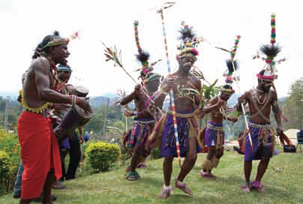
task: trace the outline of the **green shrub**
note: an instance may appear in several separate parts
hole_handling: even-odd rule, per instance
[[[150,156],[152,159],[157,159],[161,158],[161,153],[160,148],[156,147],[158,148],[155,148],[151,151]]]
[[[11,163],[12,173],[13,178],[17,173],[19,167],[20,161],[20,151],[21,149],[19,144],[18,137],[17,135],[13,133],[8,133],[0,130],[0,136],[1,140],[0,145],[0,150],[4,151],[9,155]]]
[[[121,152],[119,146],[115,144],[111,144],[103,142],[97,142],[93,143],[90,143],[85,152],[86,156],[86,158],[90,164],[92,168],[98,171],[104,171],[108,170],[110,166],[116,162],[120,156]]]
[[[4,151],[0,151],[0,182],[1,182],[9,178],[11,173],[11,163],[9,155]]]
[[[5,194],[9,186],[11,178],[12,169],[11,165],[11,161],[9,155],[4,151],[0,151],[0,195]]]
[[[17,135],[15,133],[11,133],[5,132],[1,127],[0,129],[0,152],[2,152],[0,158],[6,158],[5,161],[0,161],[0,195],[1,195],[12,190],[18,169],[20,161],[20,147]],[[5,155],[7,155],[9,159],[9,175],[7,175],[7,158]],[[3,164],[6,163],[5,165]]]

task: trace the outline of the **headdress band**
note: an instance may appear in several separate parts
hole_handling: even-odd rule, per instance
[[[69,39],[59,38],[57,38],[47,43],[42,49],[48,48],[49,47],[63,45],[68,45],[69,41]]]

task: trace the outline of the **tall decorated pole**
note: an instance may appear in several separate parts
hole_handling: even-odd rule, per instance
[[[176,143],[177,153],[179,166],[181,167],[181,166],[180,147],[178,133],[177,126],[176,111],[174,98],[173,89],[170,89],[169,96],[170,94],[170,104],[172,111],[173,120],[174,128],[174,132]],[[168,54],[168,50],[166,33],[165,28],[164,19],[163,10],[173,6],[174,3],[172,2],[170,3],[166,2],[170,5],[166,6],[165,6],[157,11],[161,16],[163,33],[165,47],[166,59],[167,57],[168,74],[170,74],[171,73],[170,62]]]
[[[235,41],[235,43],[233,48],[231,52],[231,60],[234,72],[235,72],[235,79],[237,86],[239,94],[239,95],[243,95],[241,93],[240,87],[239,80],[236,73],[235,65],[234,60],[236,52],[238,47],[239,41],[241,37],[242,36],[238,35]],[[243,102],[242,104],[241,102],[241,106],[244,118],[245,123],[246,131],[248,134],[250,144],[253,151],[253,146],[250,132],[248,124],[248,122],[246,113]]]
[[[276,26],[275,19],[276,15],[274,13],[272,14],[271,15],[271,39],[270,41],[272,45],[276,42]]]

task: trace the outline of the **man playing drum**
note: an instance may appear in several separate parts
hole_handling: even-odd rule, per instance
[[[74,149],[75,149],[75,145],[70,145],[77,142],[73,140],[77,140],[79,145],[78,152],[79,156],[78,162],[76,166],[78,166],[80,159],[81,155],[79,139],[78,139],[77,135],[74,134],[72,139],[68,138],[66,138],[60,145],[59,143],[62,169],[62,176],[60,180],[56,180],[54,183],[53,188],[57,189],[61,189],[65,187],[61,181],[64,181],[66,172],[65,169],[65,158],[68,152],[70,152],[70,156],[71,155],[71,151],[75,152]],[[66,85],[68,82],[70,78],[72,70],[71,69],[68,65],[61,65],[61,63],[58,67],[57,76],[58,82],[55,90],[62,94],[69,95],[68,89]],[[54,106],[53,113],[61,120],[71,107],[71,105],[69,104],[62,104],[54,103]],[[78,129],[80,133],[80,140],[81,142],[82,132],[82,128],[78,128]],[[70,157],[70,161],[72,158],[74,154]]]
[[[60,179],[62,173],[58,144],[48,119],[47,110],[48,102],[71,104],[77,104],[86,111],[91,111],[88,103],[85,98],[60,94],[54,90],[55,86],[54,73],[57,69],[56,64],[60,63],[64,64],[68,63],[66,59],[69,55],[67,45],[69,40],[60,37],[58,31],[52,35],[46,36],[36,49],[33,58],[35,59],[30,66],[26,76],[23,89],[21,92],[21,98],[24,109],[18,120],[18,135],[21,148],[21,158],[24,165],[24,171],[22,177],[22,191],[20,203],[30,203],[31,199],[36,198],[43,192],[43,203],[51,204],[51,190],[54,178]]]

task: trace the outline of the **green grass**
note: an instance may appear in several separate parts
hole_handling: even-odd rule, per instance
[[[156,160],[151,160],[147,161],[148,169],[138,169],[141,179],[133,182],[124,179],[125,169],[124,167],[104,173],[95,174],[79,178],[75,180],[65,182],[67,188],[62,190],[54,190],[53,193],[59,197],[55,203],[66,204],[75,204],[134,203],[180,203],[184,204],[191,203],[201,203],[222,204],[237,203],[242,204],[259,203],[271,203],[275,204],[296,203],[303,203],[303,154],[291,154],[282,153],[272,158],[267,171],[262,181],[266,192],[262,193],[255,192],[245,193],[241,192],[241,186],[243,182],[243,156],[230,152],[226,152],[217,168],[213,171],[217,178],[212,180],[202,179],[199,175],[200,166],[206,154],[199,154],[196,164],[185,180],[187,184],[193,191],[194,196],[192,197],[186,195],[177,188],[168,199],[162,200],[157,197],[161,190],[163,184],[162,165],[162,159]],[[5,195],[0,198],[0,204],[16,204],[19,200],[13,200],[11,195]],[[174,162],[174,169],[172,178],[176,177],[179,171],[176,159]],[[253,162],[252,179],[256,175],[257,162]]]

